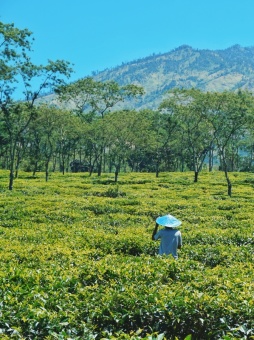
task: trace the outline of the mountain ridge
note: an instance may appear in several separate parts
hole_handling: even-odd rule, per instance
[[[145,94],[142,98],[133,100],[127,100],[123,103],[118,104],[114,109],[146,109],[144,108],[156,109],[164,98],[166,91],[175,88],[197,88],[203,91],[215,91],[220,92],[225,90],[230,91],[235,91],[239,89],[249,90],[254,93],[254,47],[243,47],[237,44],[228,48],[219,50],[201,49],[195,49],[188,45],[182,45],[168,52],[164,53],[155,54],[128,62],[112,68],[107,68],[102,71],[92,72],[92,78],[97,81],[115,81],[121,85],[133,84],[142,86],[145,90]]]
[[[121,85],[132,83],[143,86],[146,92],[145,96],[135,104],[135,108],[156,108],[162,100],[166,91],[176,87],[185,88],[197,88],[203,91],[216,91],[220,92],[225,90],[234,91],[238,89],[245,89],[254,92],[254,47],[242,47],[239,45],[235,45],[223,50],[195,49],[188,45],[183,45],[169,52],[154,55],[132,61],[121,65],[111,69],[107,69],[96,74],[93,79],[101,81],[113,80],[117,82]]]

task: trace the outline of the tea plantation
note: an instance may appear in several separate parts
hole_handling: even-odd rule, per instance
[[[121,173],[117,184],[113,183],[114,174],[105,174],[101,176],[84,174],[51,174],[49,181],[45,182],[43,172],[34,178],[24,171],[15,181],[13,191],[8,191],[8,172],[0,170],[0,339],[151,339],[199,339],[254,339],[254,274],[253,270],[254,250],[254,173],[230,173],[233,186],[232,197],[227,196],[227,188],[223,172],[201,172],[198,183],[193,183],[193,173],[161,173],[157,179],[155,174],[141,173]],[[181,229],[183,240],[183,245],[177,261],[170,257],[156,255],[160,243],[151,240],[156,217],[170,212],[182,221]]]

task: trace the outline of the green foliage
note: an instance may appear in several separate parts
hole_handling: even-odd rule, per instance
[[[253,294],[253,201],[252,174],[234,173],[236,181],[234,198],[223,195],[225,186],[221,172],[202,172],[199,183],[193,183],[192,174],[188,173],[162,173],[158,179],[153,174],[141,173],[121,174],[121,180],[117,185],[113,183],[113,175],[106,174],[99,178],[93,178],[83,174],[65,174],[53,173],[50,182],[45,183],[43,174],[38,172],[36,177],[29,177],[22,172],[17,180],[15,192],[9,191],[0,185],[0,310],[0,333],[2,339],[136,339],[156,340],[225,339],[252,339],[254,335],[253,310],[254,305]],[[183,247],[176,262],[172,257],[157,256],[158,244],[151,240],[155,217],[170,212],[182,221]],[[1,184],[9,176],[6,172],[0,171]]]
[[[105,82],[95,81],[92,77],[88,77],[78,80],[77,82],[67,85],[60,86],[56,89],[56,93],[61,102],[66,106],[66,104],[71,103],[72,110],[78,114],[78,115],[83,116],[84,112],[92,112],[100,115],[103,117],[106,112],[114,107],[117,103],[122,102],[127,98],[134,98],[142,95],[144,91],[143,91],[142,87],[130,84],[124,86],[120,86],[117,82],[113,81],[109,81]]]

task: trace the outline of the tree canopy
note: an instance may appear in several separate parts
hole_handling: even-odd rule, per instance
[[[71,83],[66,82],[72,71],[70,63],[62,60],[53,61],[49,60],[46,66],[34,65],[30,58],[33,38],[31,31],[18,29],[12,24],[0,23],[0,151],[0,166],[10,170],[9,190],[12,190],[14,178],[18,176],[19,167],[36,175],[36,171],[45,171],[47,181],[49,177],[49,172],[57,169],[63,173],[67,171],[87,171],[91,176],[96,170],[99,176],[102,172],[115,172],[115,182],[121,171],[140,171],[155,172],[157,177],[162,171],[181,171],[190,170],[194,172],[194,182],[198,181],[200,171],[208,166],[208,170],[212,171],[215,165],[220,170],[224,171],[228,187],[228,195],[232,195],[232,185],[229,175],[229,171],[253,171],[254,147],[253,122],[254,96],[248,91],[203,92],[197,89],[176,89],[168,92],[156,110],[145,109],[140,111],[117,109],[117,105],[131,98],[136,98],[144,94],[143,88],[133,84],[123,86],[113,81],[104,82],[96,81],[90,76]],[[54,91],[60,105],[39,105],[36,101],[45,89]],[[22,100],[17,100],[16,93],[18,83],[23,85]]]

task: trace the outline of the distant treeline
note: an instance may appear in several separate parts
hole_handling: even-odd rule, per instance
[[[45,171],[47,180],[50,171],[73,172],[85,171],[90,173],[115,172],[115,181],[121,171],[146,172],[155,172],[158,177],[160,171],[180,171],[193,170],[197,181],[199,172],[205,167],[210,171],[214,170],[214,164],[216,160],[216,168],[227,172],[234,171],[254,171],[253,161],[254,143],[253,127],[254,109],[253,96],[247,92],[240,92],[236,94],[230,92],[218,93],[206,93],[196,90],[175,90],[169,94],[169,98],[162,102],[158,110],[124,110],[112,112],[106,112],[103,116],[89,112],[78,114],[74,110],[70,111],[44,105],[33,108],[33,117],[27,127],[23,130],[23,125],[29,115],[29,109],[24,104],[18,107],[14,107],[7,121],[2,111],[0,111],[0,138],[1,142],[0,165],[2,169],[9,169],[13,161],[15,171],[14,178],[18,176],[19,169],[31,172],[35,175],[39,171]]]
[[[114,80],[97,80],[91,77],[83,78],[71,83],[66,82],[73,71],[68,61],[59,60],[53,61],[49,60],[47,65],[33,65],[29,55],[32,44],[31,33],[28,29],[18,30],[14,25],[0,22],[0,54],[1,58],[0,79],[0,168],[10,170],[9,190],[13,189],[14,178],[18,176],[19,169],[32,172],[45,171],[47,181],[50,171],[87,171],[91,174],[95,172],[100,176],[102,172],[114,172],[116,182],[120,171],[155,172],[157,177],[161,171],[178,171],[193,170],[195,183],[198,179],[198,174],[206,164],[209,171],[214,170],[214,160],[225,174],[228,185],[228,193],[231,194],[231,183],[228,175],[229,171],[253,171],[254,138],[253,133],[253,112],[254,104],[252,94],[246,91],[230,92],[200,92],[195,85],[195,76],[190,73],[191,64],[203,67],[208,71],[219,67],[229,54],[233,65],[240,60],[239,55],[245,55],[246,65],[251,68],[250,60],[254,50],[235,46],[223,51],[197,51],[188,46],[182,46],[170,53],[169,59],[157,60],[167,54],[145,58],[144,72],[163,70],[187,71],[183,78],[171,79],[169,83],[158,84],[145,94],[144,88],[136,82],[132,84],[133,74],[129,74],[127,83],[122,84]],[[145,109],[138,111],[130,109],[124,110],[117,109],[119,104],[128,103],[136,99]],[[40,105],[40,95],[54,91],[54,98],[46,103]],[[17,102],[14,95],[18,85],[23,94],[23,99]],[[190,89],[172,89],[187,79]],[[145,97],[155,104],[156,109],[147,109]],[[171,90],[158,103],[159,93]]]

